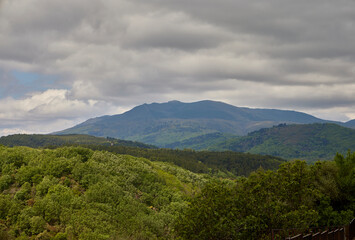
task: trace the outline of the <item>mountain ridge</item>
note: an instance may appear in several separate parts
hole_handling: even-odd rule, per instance
[[[348,121],[343,124],[343,126],[351,128],[355,128],[355,119]]]
[[[326,123],[336,123],[340,125],[346,124],[340,122],[324,120],[305,113],[289,110],[270,109],[238,107],[228,104],[222,102],[207,100],[189,103],[185,103],[176,100],[168,102],[144,104],[137,106],[126,112],[110,116],[108,115],[100,117],[92,118],[71,128],[53,133],[58,135],[67,134],[86,134],[101,137],[112,137],[126,140],[137,141],[162,147],[166,147],[177,142],[184,141],[207,134],[218,133],[225,133],[235,135],[245,135],[249,133],[260,129],[274,126],[282,123],[293,124]]]

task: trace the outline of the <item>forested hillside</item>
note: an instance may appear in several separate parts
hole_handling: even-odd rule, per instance
[[[238,136],[230,134],[217,132],[212,132],[214,133],[209,133],[195,137],[192,137],[188,139],[171,143],[165,145],[166,148],[179,149],[185,149],[204,150],[208,150],[212,147],[224,142],[227,142],[228,140],[237,138]],[[219,149],[214,149],[217,150]]]
[[[264,155],[236,152],[229,151],[221,152],[185,150],[161,149],[147,149],[116,146],[102,146],[90,145],[86,147],[96,150],[104,150],[121,154],[126,154],[138,157],[143,157],[153,161],[171,162],[176,165],[184,168],[196,173],[205,173],[216,176],[248,176],[251,172],[256,170],[261,167],[265,169],[272,170],[277,169],[279,165],[287,161],[281,158],[268,155]]]
[[[347,224],[354,217],[355,203],[355,154],[349,152],[347,156],[337,155],[335,161],[319,162],[314,165],[309,165],[301,161],[283,163],[276,171],[266,171],[260,168],[248,177],[226,178],[212,178],[205,174],[196,174],[169,163],[150,161],[146,159],[100,151],[95,151],[81,147],[63,147],[55,149],[33,149],[26,147],[16,147],[12,148],[0,146],[0,239],[80,239],[84,240],[109,239],[237,239],[245,240],[267,239],[271,229],[275,228],[280,229],[294,227],[306,228],[316,226]]]
[[[347,225],[354,218],[355,208],[355,154],[349,152],[345,158],[340,154],[335,157],[335,161],[319,162],[310,166],[302,161],[289,162],[284,164],[275,172],[259,170],[247,178],[241,178],[234,182],[217,180],[211,182],[204,188],[200,194],[192,199],[191,203],[178,218],[175,227],[178,234],[184,239],[245,239],[249,240],[262,239],[270,239],[271,229],[288,229],[293,228],[306,229],[311,227]]]
[[[172,226],[179,212],[186,207],[189,200],[209,178],[205,176],[192,173],[168,163],[156,162],[151,162],[145,159],[91,150],[79,147],[68,147],[51,150],[42,150],[19,147],[12,148],[0,147],[0,239],[33,239],[127,239],[166,239],[171,237]]]
[[[26,146],[35,148],[40,147],[58,146],[69,145],[86,145],[90,144],[92,145],[115,146],[124,146],[146,148],[157,148],[151,145],[145,144],[139,142],[129,141],[112,138],[95,137],[95,136],[77,134],[63,135],[54,135],[32,134],[16,134],[12,135],[0,137],[0,144],[7,146]]]
[[[224,142],[221,142],[210,148],[216,150],[226,150],[248,152],[258,154],[267,154],[281,157],[287,159],[303,159],[308,161],[325,160],[330,160],[338,152],[344,154],[350,149],[355,149],[355,130],[353,129],[342,127],[336,124],[325,123],[323,124],[318,123],[314,124],[301,124],[289,125],[283,124],[269,128],[262,129],[251,133],[244,137],[240,137],[232,138]]]
[[[157,149],[156,147],[137,142],[128,141],[111,138],[103,138],[86,135],[31,135],[19,134],[0,138],[0,144],[8,146],[50,147],[55,148],[64,145],[68,146],[71,145],[75,146],[80,145],[95,150],[103,150],[121,154],[125,154],[139,157],[143,157],[155,161],[170,162],[196,173],[205,173],[215,175],[221,175],[225,176],[230,175],[238,176],[242,175],[247,176],[253,171],[260,167],[267,169],[275,169],[286,160],[277,157],[234,152],[210,152],[206,151],[198,152],[190,150]]]

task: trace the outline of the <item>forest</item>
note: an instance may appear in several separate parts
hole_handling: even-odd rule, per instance
[[[154,161],[170,162],[176,165],[196,173],[203,173],[212,174],[218,176],[235,176],[248,175],[253,171],[260,167],[267,169],[277,169],[278,165],[287,161],[281,158],[268,155],[263,155],[228,151],[222,152],[200,151],[196,151],[189,149],[182,150],[164,149],[159,149],[153,146],[137,142],[122,140],[108,137],[106,138],[90,136],[91,135],[44,135],[34,134],[30,135],[24,134],[17,134],[0,138],[0,144],[7,146],[25,146],[37,148],[55,148],[63,146],[83,146],[95,150],[103,150],[120,154],[125,154],[137,157],[142,157]]]
[[[347,150],[355,148],[355,130],[332,123],[315,123],[311,124],[280,124],[271,128],[264,128],[250,133],[246,136],[240,137],[234,137],[216,144],[215,146],[210,146],[209,150],[228,150],[233,151],[248,152],[256,154],[267,154],[280,157],[288,160],[297,159],[305,160],[308,162],[315,162],[319,160],[331,160],[337,152],[344,154],[346,154]]]
[[[196,173],[204,173],[216,176],[224,177],[247,176],[253,171],[261,167],[265,169],[276,170],[278,166],[287,161],[281,158],[268,155],[264,155],[227,151],[222,152],[202,151],[196,151],[189,149],[182,150],[164,149],[152,149],[121,146],[109,146],[87,145],[83,145],[94,150],[103,150],[120,154],[125,154],[137,157],[142,157],[154,161],[169,162]]]
[[[111,146],[124,146],[128,147],[151,148],[157,148],[155,146],[133,141],[130,141],[113,138],[107,137],[97,137],[89,135],[76,134],[62,135],[55,135],[33,134],[13,134],[15,135],[4,136],[0,137],[0,144],[7,146],[26,146],[35,148],[42,147],[49,147],[69,145],[88,145]]]
[[[267,239],[272,228],[307,228],[315,226],[328,226],[346,224],[354,217],[355,203],[355,153],[350,152],[346,155],[337,154],[332,161],[323,161],[310,165],[303,161],[284,162],[272,171],[258,166],[255,171],[246,176],[237,176],[232,174],[221,176],[210,173],[195,173],[166,161],[154,160],[117,153],[80,147],[69,146],[52,149],[37,149],[26,147],[10,147],[0,146],[0,239],[165,239]]]

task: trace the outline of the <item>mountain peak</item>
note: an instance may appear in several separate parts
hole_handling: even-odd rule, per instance
[[[125,113],[111,116],[100,117],[90,120],[66,130],[62,131],[56,134],[87,134],[96,136],[120,138],[121,139],[138,141],[162,147],[167,146],[172,143],[216,132],[224,134],[245,135],[250,132],[263,128],[270,127],[283,123],[290,124],[304,124],[320,122],[329,122],[301,112],[272,109],[254,109],[243,107],[243,108],[220,102],[208,100],[204,100],[196,102],[185,103],[175,100],[163,103],[157,103],[143,104],[135,107]]]
[[[167,102],[168,103],[183,103],[177,100],[172,100]]]

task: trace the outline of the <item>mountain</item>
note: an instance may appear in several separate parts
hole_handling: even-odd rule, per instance
[[[143,143],[130,141],[121,140],[112,138],[108,138],[98,137],[87,135],[78,135],[74,134],[70,135],[52,135],[30,134],[15,134],[13,135],[0,137],[0,144],[11,147],[16,146],[24,146],[36,148],[39,147],[57,146],[70,145],[90,145],[113,146],[140,147],[141,148],[156,148],[155,146],[149,145]]]
[[[111,137],[142,142],[155,145],[160,147],[179,146],[180,141],[184,147],[189,141],[207,134],[224,133],[236,135],[244,135],[248,133],[262,128],[269,127],[282,123],[293,124],[301,124],[321,122],[329,122],[304,113],[294,111],[270,109],[254,109],[241,107],[237,107],[221,102],[207,101],[184,103],[177,101],[172,101],[165,103],[160,103],[144,104],[136,107],[122,114],[93,118],[71,128],[55,133],[60,135],[65,134],[87,134],[102,137]]]
[[[355,119],[354,119],[352,120],[351,120],[343,124],[343,126],[351,128],[355,128]]]
[[[344,154],[349,150],[355,150],[355,130],[353,129],[343,127],[336,124],[324,123],[322,124],[316,123],[314,124],[299,124],[290,125],[282,124],[269,128],[265,128],[248,134],[247,136],[231,138],[228,140],[215,145],[209,148],[216,150],[226,150],[246,152],[261,154],[266,154],[281,157],[287,159],[303,159],[311,161],[318,160],[327,160],[332,159],[337,152]]]
[[[209,150],[211,146],[213,146],[221,142],[225,142],[229,140],[229,139],[236,138],[236,135],[229,134],[217,132],[212,132],[214,133],[210,133],[202,135],[201,135],[184,140],[175,142],[168,144],[165,145],[166,148],[179,149],[185,149],[204,150]]]

